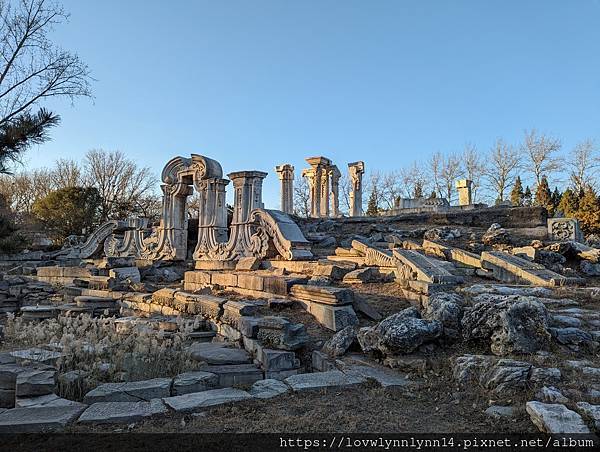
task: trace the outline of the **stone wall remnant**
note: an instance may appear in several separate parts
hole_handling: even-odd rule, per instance
[[[315,157],[309,157],[306,160],[312,168],[303,169],[302,176],[305,177],[309,186],[310,202],[310,216],[314,218],[327,218],[331,216],[335,217],[339,216],[339,179],[341,175],[337,166],[333,165],[330,159],[320,156]],[[330,209],[330,200],[331,202],[331,212]]]
[[[548,218],[547,222],[548,228],[548,235],[551,240],[556,240],[565,241],[569,240],[581,242],[583,241],[583,235],[579,227],[578,220],[573,218]]]
[[[473,181],[466,179],[461,179],[456,182],[456,187],[458,192],[459,200],[459,205],[461,206],[472,205],[472,189]]]

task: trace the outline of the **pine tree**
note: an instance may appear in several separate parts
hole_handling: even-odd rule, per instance
[[[378,195],[377,190],[375,187],[371,192],[368,202],[366,214],[368,216],[377,216],[379,212],[378,211]]]
[[[596,193],[592,187],[588,186],[584,191],[584,195],[580,200],[576,216],[579,220],[583,230],[588,233],[596,233],[600,232],[600,201]]]
[[[529,186],[527,186],[524,193],[523,198],[523,205],[526,206],[531,206],[532,204],[532,193]]]
[[[517,176],[516,180],[510,195],[510,199],[513,206],[523,206],[523,200],[524,194],[521,180],[520,176]]]
[[[546,208],[551,216],[553,212],[552,194],[550,190],[546,176],[542,176],[541,180],[537,188],[535,195],[535,205]]]
[[[579,197],[571,189],[567,189],[562,195],[559,203],[556,209],[556,212],[560,212],[564,217],[575,217],[579,208]]]
[[[562,196],[563,195],[559,192],[558,187],[557,188],[556,185],[551,198],[552,200],[553,212],[556,212]]]

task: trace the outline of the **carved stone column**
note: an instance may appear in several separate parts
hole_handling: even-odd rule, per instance
[[[351,187],[349,196],[350,200],[350,211],[349,213],[351,217],[359,216],[363,216],[363,210],[362,203],[363,205],[362,192],[362,179],[364,172],[364,162],[360,161],[348,164]]]
[[[459,199],[459,206],[463,206],[472,204],[472,187],[473,181],[466,179],[462,179],[457,181],[456,182],[456,187],[458,191]]]
[[[294,169],[293,165],[287,164],[283,164],[275,167],[275,169],[281,182],[281,210],[286,213],[290,214],[293,213],[293,191]]]
[[[232,226],[238,224],[243,224],[247,222],[251,211],[256,208],[265,208],[262,199],[262,187],[263,179],[267,176],[267,172],[253,171],[240,171],[228,174],[228,177],[232,180],[234,188],[234,210],[232,222]]]
[[[329,174],[331,183],[331,217],[339,217],[339,181],[341,174],[339,170],[336,165],[332,165],[329,170]]]
[[[329,217],[329,192],[330,188],[329,175],[329,168],[331,165],[331,161],[324,157],[312,157],[305,159],[312,167],[304,170],[302,174],[307,180],[310,190],[310,217]]]

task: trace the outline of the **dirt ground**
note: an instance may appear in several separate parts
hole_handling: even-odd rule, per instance
[[[374,383],[367,383],[351,388],[313,392],[293,393],[268,400],[254,400],[207,410],[197,415],[172,415],[166,418],[154,419],[139,423],[131,428],[132,432],[196,433],[223,432],[247,433],[258,432],[265,433],[366,432],[393,433],[402,432],[425,433],[460,432],[483,433],[520,433],[537,431],[524,410],[519,410],[514,418],[509,420],[496,420],[483,413],[489,405],[489,399],[475,395],[471,392],[454,392],[450,389],[453,385],[445,376],[434,379],[415,390],[381,388]],[[77,425],[68,430],[72,432],[111,432],[129,430],[122,426],[87,426]]]

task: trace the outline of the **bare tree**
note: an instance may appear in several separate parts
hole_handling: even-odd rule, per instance
[[[397,199],[401,196],[402,192],[401,176],[398,171],[389,171],[391,172],[380,173],[380,180],[378,188],[379,202],[379,207],[388,210],[394,208]]]
[[[441,179],[444,192],[443,194],[447,199],[452,204],[456,181],[462,174],[461,160],[456,154],[451,154],[441,160],[441,164],[439,178]]]
[[[522,150],[526,159],[526,163],[525,168],[533,174],[535,180],[536,188],[541,182],[542,176],[549,176],[561,169],[562,160],[555,155],[559,152],[562,146],[560,140],[538,133],[534,128],[530,132],[525,131],[524,141],[522,145]]]
[[[352,184],[347,174],[342,174],[339,181],[339,191],[340,207],[340,211],[347,214],[350,210],[350,193],[352,188]]]
[[[294,214],[301,217],[308,218],[310,214],[310,193],[308,184],[305,178],[301,177],[298,184],[294,184]]]
[[[497,201],[504,201],[505,192],[512,184],[516,175],[516,171],[520,166],[521,160],[521,156],[517,149],[505,142],[501,139],[497,139],[493,148],[491,149],[489,157],[489,164],[486,171],[487,178],[494,193]]]
[[[90,185],[85,181],[83,171],[79,163],[71,159],[60,159],[55,162],[55,165],[51,172],[51,174],[53,189],[59,189]]]
[[[400,169],[400,175],[402,195],[408,198],[422,198],[429,188],[429,178],[422,166],[421,166],[415,161],[410,167]]]
[[[0,176],[0,193],[5,199],[8,205],[15,214],[19,217],[30,213],[34,202],[46,196],[53,190],[52,175],[48,169],[43,168],[29,171],[25,171],[12,175],[4,174]]]
[[[439,197],[443,197],[443,186],[441,178],[441,174],[443,162],[443,158],[442,154],[438,151],[431,156],[428,164],[432,179],[433,189],[438,195]]]
[[[486,172],[486,162],[484,157],[479,153],[474,145],[467,143],[463,151],[462,157],[465,177],[472,181],[472,196],[473,202],[477,202],[477,195],[481,185],[481,181]]]
[[[0,72],[0,124],[4,123],[29,109],[45,99],[58,96],[66,96],[72,100],[77,96],[91,96],[90,83],[91,79],[89,69],[76,54],[61,49],[50,41],[49,34],[54,26],[64,22],[68,19],[68,15],[61,5],[51,0],[19,0],[12,2],[0,1],[0,54],[5,65]]]
[[[595,186],[595,176],[597,175],[600,162],[596,154],[597,148],[593,140],[589,139],[577,144],[570,152],[570,157],[567,163],[570,168],[570,178],[571,184],[576,193],[583,193],[584,189],[589,186]]]
[[[48,139],[47,130],[57,124],[59,120],[58,116],[39,107],[46,100],[57,97],[66,97],[73,101],[76,97],[91,96],[90,84],[91,80],[89,68],[74,53],[61,49],[50,40],[50,33],[56,25],[63,23],[69,18],[63,7],[53,0],[16,0],[12,1],[0,0],[0,56],[3,64],[0,70],[0,171],[7,172],[6,161],[16,162],[24,150],[32,144],[43,142]],[[32,111],[39,108],[37,112]]]
[[[101,210],[101,222],[110,219],[122,219],[132,214],[141,213],[136,211],[142,199],[151,194],[156,182],[155,178],[148,167],[139,168],[136,163],[126,158],[121,151],[106,151],[101,149],[89,150],[85,158],[84,168],[86,176],[92,186],[97,188],[102,199]]]

